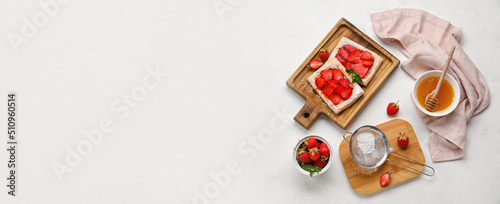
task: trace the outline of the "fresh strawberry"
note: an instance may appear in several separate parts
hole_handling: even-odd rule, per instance
[[[400,132],[397,140],[397,141],[399,145],[403,148],[406,148],[407,147],[409,143],[409,139],[408,136],[405,135],[405,133],[401,134]],[[321,144],[320,146],[320,151],[321,149]],[[322,144],[324,144],[323,142]]]
[[[322,88],[322,92],[326,95],[327,98],[329,96],[334,92],[334,88],[331,86],[325,86]]]
[[[391,178],[390,179],[390,175],[391,173],[389,172],[385,172],[387,173],[382,174],[380,178],[380,185],[383,186],[387,185],[389,182]]]
[[[352,67],[353,70],[357,73],[358,73],[361,78],[364,78],[369,70],[369,69],[361,64],[354,64]]]
[[[339,70],[337,69],[333,69],[333,79],[339,81],[343,78],[344,78],[344,77],[343,73]]]
[[[334,88],[338,87],[340,84],[341,83],[337,80],[331,80],[326,83]]]
[[[309,149],[309,156],[312,161],[318,161],[318,160],[320,157],[320,155],[318,147],[314,147],[314,148]]]
[[[323,78],[327,81],[331,80],[332,78],[332,69],[326,69],[328,70],[324,70],[320,72],[321,77]]]
[[[310,65],[312,69],[316,69],[320,68],[323,64],[323,62],[320,62],[322,61],[315,59],[313,59],[310,61]]]
[[[363,62],[359,57],[355,57],[353,58],[349,58],[349,60],[348,61],[354,64],[362,63]]]
[[[309,156],[309,152],[304,150],[300,150],[298,153],[298,157],[301,162],[306,163],[311,163],[311,160]]]
[[[336,94],[340,96],[342,91],[346,88],[343,86],[339,86],[334,89],[334,94]]]
[[[399,110],[399,104],[398,106],[399,99],[396,103],[392,102],[387,106],[387,114],[390,116],[396,114]]]
[[[313,166],[316,166],[320,168],[324,168],[327,164],[327,161],[319,160],[317,162],[316,160],[313,164]]]
[[[349,44],[345,44],[342,48],[351,53],[355,51],[356,50],[357,50],[355,47]]]
[[[329,99],[331,100],[334,105],[338,105],[342,100],[341,96],[340,96],[336,94],[331,94],[333,95],[330,95]],[[338,86],[341,87],[343,86]]]
[[[338,54],[335,56],[337,60],[341,63],[343,63],[347,61],[341,57],[340,54]]]
[[[348,87],[341,91],[340,95],[341,95],[343,99],[347,100],[351,97],[353,89],[354,88]]]
[[[351,84],[349,80],[345,78],[343,78],[340,80],[340,84],[346,88],[350,86],[350,84]]]
[[[322,89],[325,83],[326,83],[324,79],[320,77],[318,78],[316,78],[315,83],[317,87],[321,89],[321,87]]]
[[[342,49],[339,49],[338,53],[341,57],[342,59],[347,60],[349,58],[349,54],[346,50]]]
[[[348,61],[356,64],[359,63],[360,63],[363,61],[359,58],[361,54],[362,54],[360,50],[356,50],[352,52],[349,56]]]
[[[372,60],[372,56],[370,52],[365,51],[361,54],[360,59],[364,61],[368,60]]]
[[[327,145],[325,144],[327,143],[321,143],[319,147],[319,151],[322,156],[328,156],[330,153],[330,151]]]
[[[328,60],[330,54],[327,49],[324,49],[324,48],[320,50],[319,54],[318,54],[321,59],[321,60],[326,61]]]
[[[319,144],[316,139],[312,138],[310,138],[305,142],[306,146],[307,149],[311,149],[317,147],[319,147]]]
[[[366,60],[362,62],[363,66],[367,67],[368,69],[373,63],[374,62],[370,60]]]

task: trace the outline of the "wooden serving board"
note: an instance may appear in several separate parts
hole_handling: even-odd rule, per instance
[[[321,114],[325,115],[343,129],[347,128],[359,114],[385,82],[394,69],[398,67],[400,61],[381,46],[374,41],[345,19],[341,18],[340,20],[325,37],[304,61],[287,81],[287,86],[296,92],[301,96],[306,99],[306,103],[294,118],[297,122],[308,130]],[[327,106],[308,82],[307,79],[315,70],[310,68],[309,63],[313,58],[320,59],[318,55],[320,48],[326,48],[332,52],[342,37],[346,37],[374,52],[384,59],[374,77],[367,87],[362,87],[365,93],[350,107],[337,115]],[[334,57],[337,53],[331,53]]]
[[[387,160],[380,166],[374,169],[366,169],[361,167],[356,163],[355,163],[350,154],[349,144],[343,139],[339,147],[339,154],[347,177],[352,188],[359,193],[364,194],[369,194],[382,189],[399,183],[417,176],[419,173]],[[392,147],[393,151],[407,157],[422,163],[425,164],[425,159],[418,140],[412,127],[407,121],[400,119],[395,119],[375,126],[382,130],[388,139],[390,147]],[[415,163],[392,153],[389,152],[388,159],[404,164],[420,171],[424,170],[424,166]],[[409,144],[406,149],[402,149],[397,142],[397,137],[400,132],[406,134],[409,138]],[[391,179],[387,186],[383,187],[380,186],[380,176],[386,172],[391,172]],[[350,140],[350,136],[348,136],[346,140]]]

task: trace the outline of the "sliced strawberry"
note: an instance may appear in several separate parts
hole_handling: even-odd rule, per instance
[[[346,88],[349,87],[350,83],[351,84],[349,80],[345,78],[343,78],[339,81],[342,86]]]
[[[360,50],[356,50],[352,52],[349,56],[348,60],[351,58],[356,58],[361,56],[362,52]]]
[[[327,81],[331,80],[332,78],[332,69],[326,69],[328,70],[324,70],[320,72],[321,77],[323,78]]]
[[[358,57],[354,57],[356,58],[349,58],[349,62],[353,63],[354,64],[362,63],[363,61]]]
[[[316,69],[320,68],[323,64],[324,63],[317,59],[313,59],[310,61],[310,65],[312,69]]]
[[[366,75],[369,69],[369,68],[366,67],[361,64],[354,64],[352,67],[353,70],[359,74],[361,78],[364,78]]]
[[[348,60],[348,61],[353,63],[355,64],[360,63],[363,61],[359,58],[361,54],[362,54],[360,50],[356,50],[350,54]]]
[[[333,79],[339,81],[340,81],[340,79],[344,78],[344,77],[343,73],[339,70],[337,69],[333,69]]]
[[[325,83],[326,83],[324,79],[320,77],[318,78],[316,78],[315,83],[317,87],[321,89],[321,87],[322,89]]]
[[[333,87],[334,88],[335,88],[340,85],[340,82],[337,80],[329,80],[331,81],[327,81],[327,84]]]
[[[363,63],[363,67],[364,66],[368,68],[373,64],[373,61],[369,60],[365,60],[367,61],[363,61],[362,65]]]
[[[337,60],[342,63],[347,61],[341,57],[340,54],[337,54],[336,57]]]
[[[334,105],[338,105],[342,100],[341,96],[340,96],[336,94],[331,94],[333,95],[330,95],[329,99],[331,100]],[[340,85],[339,87],[341,87]]]
[[[340,63],[347,69],[351,69],[352,64],[350,62],[346,61],[344,63]]]
[[[345,44],[342,48],[351,53],[355,51],[356,50],[357,50],[355,47],[349,44]]]
[[[349,56],[349,54],[346,50],[342,49],[339,49],[338,53],[341,57],[342,58],[345,60],[347,60]]]
[[[341,93],[345,88],[344,86],[339,86],[334,89],[334,94],[340,95]]]
[[[349,87],[350,88],[347,88],[343,90],[342,91],[340,94],[341,95],[343,99],[347,100],[351,97],[353,88]]]
[[[329,85],[325,86],[322,88],[322,92],[328,97],[329,96],[333,93],[334,89],[332,86],[327,86]]]
[[[360,59],[364,61],[368,60],[372,60],[372,56],[370,52],[365,51],[361,54]]]

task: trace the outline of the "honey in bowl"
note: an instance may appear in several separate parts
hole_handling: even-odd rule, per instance
[[[452,85],[445,79],[443,79],[437,98],[439,101],[437,108],[434,110],[435,112],[444,110],[448,108],[452,104],[454,96],[454,91]],[[422,80],[419,84],[417,88],[416,94],[418,101],[422,107],[425,107],[425,103],[427,95],[431,93],[436,87],[440,77],[438,76],[431,76]]]

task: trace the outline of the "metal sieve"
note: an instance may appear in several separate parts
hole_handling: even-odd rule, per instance
[[[344,133],[343,137],[349,144],[349,148],[350,154],[353,160],[360,166],[366,168],[375,168],[383,164],[387,160],[408,168],[412,170],[423,174],[429,176],[433,176],[435,172],[433,168],[429,166],[417,161],[397,153],[390,147],[386,135],[378,128],[374,126],[369,125],[365,125],[355,130],[354,133],[348,132]],[[429,168],[432,170],[432,174],[426,173],[387,158],[389,153],[393,153],[399,156],[411,161]],[[350,142],[346,138],[346,134],[351,134]],[[367,143],[372,144],[373,141],[374,146],[370,145],[366,145]],[[370,137],[371,134],[374,137]]]

